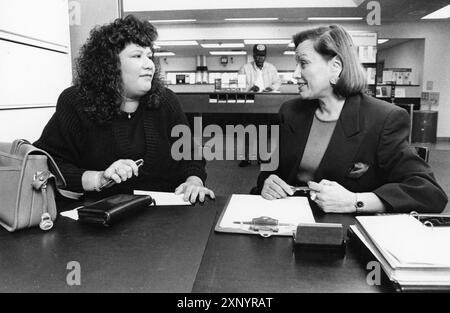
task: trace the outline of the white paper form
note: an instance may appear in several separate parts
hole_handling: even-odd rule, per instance
[[[183,198],[184,194],[175,195],[175,193],[171,192],[160,192],[152,191],[134,190],[134,195],[150,195],[155,201],[157,206],[164,206],[185,205],[192,205],[190,201],[184,201]]]
[[[249,195],[233,194],[222,217],[219,227],[227,229],[239,229],[243,226],[234,222],[250,222],[255,218],[266,216],[278,220],[278,224],[289,224],[287,231],[294,231],[299,223],[315,223],[312,212],[306,197],[288,197],[283,199],[271,200],[267,200],[259,195]]]

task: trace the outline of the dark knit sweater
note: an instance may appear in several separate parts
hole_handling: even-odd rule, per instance
[[[134,159],[132,144],[136,138],[126,138],[131,131],[120,117],[115,118],[110,124],[101,126],[89,118],[82,109],[81,100],[77,87],[72,86],[62,92],[57,103],[56,111],[44,129],[42,135],[34,145],[50,153],[54,158],[67,182],[67,189],[76,192],[83,192],[81,177],[86,170],[104,171],[114,162],[120,159],[130,158]],[[136,113],[144,115],[139,119],[143,125],[145,142],[144,165],[139,170],[139,176],[133,178],[109,188],[105,193],[130,192],[134,189],[140,189],[164,191],[172,191],[190,176],[198,176],[204,182],[206,178],[205,161],[174,160],[171,155],[171,144],[179,138],[171,138],[172,127],[179,124],[189,125],[185,115],[182,111],[178,99],[172,91],[166,89],[161,98],[161,104],[158,109],[150,109],[140,105]]]

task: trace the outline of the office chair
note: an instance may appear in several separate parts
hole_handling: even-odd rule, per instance
[[[428,163],[429,159],[429,156],[430,152],[428,147],[422,146],[414,146],[415,149],[418,154],[424,161]]]

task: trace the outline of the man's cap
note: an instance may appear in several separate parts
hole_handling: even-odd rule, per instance
[[[253,48],[253,54],[256,55],[266,56],[267,50],[267,49],[266,45],[262,44],[255,44]]]

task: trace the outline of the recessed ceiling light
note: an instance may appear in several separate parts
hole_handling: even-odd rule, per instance
[[[443,19],[450,18],[450,5],[448,5],[444,7],[423,17],[421,18],[424,19]]]
[[[200,0],[193,1],[177,0],[152,1],[144,0],[123,0],[123,8],[124,12],[160,11],[200,10],[215,9],[250,9],[273,8],[314,8],[341,7],[354,8],[359,6],[363,2],[360,0],[317,0],[313,1],[309,0],[279,0],[275,1],[271,0],[261,0],[257,1],[251,0],[232,0],[222,1]]]
[[[195,22],[198,20],[196,19],[171,19],[167,20],[149,20],[150,23],[178,23],[191,22]]]
[[[187,40],[180,40],[178,41],[156,41],[155,44],[161,46],[194,46],[198,45],[198,43],[197,41]]]
[[[200,45],[204,48],[240,48],[244,48],[244,44],[242,43],[211,43],[207,44],[202,44]]]
[[[388,39],[378,39],[377,42],[378,44],[382,44],[390,40]]]
[[[173,52],[165,51],[167,52],[155,52],[154,55],[159,57],[164,56],[173,56],[176,54]]]
[[[274,18],[265,17],[261,18],[226,18],[223,20],[230,21],[270,21],[279,20],[279,18]]]
[[[286,45],[290,43],[291,41],[291,39],[245,39],[244,42],[246,44],[261,44]]]
[[[282,53],[285,55],[295,55],[295,51],[289,50],[287,50]]]
[[[225,51],[210,51],[208,52],[212,55],[245,55],[248,53],[245,51],[229,51],[223,50]]]
[[[364,18],[360,17],[309,17],[306,19],[311,20],[361,20]]]

